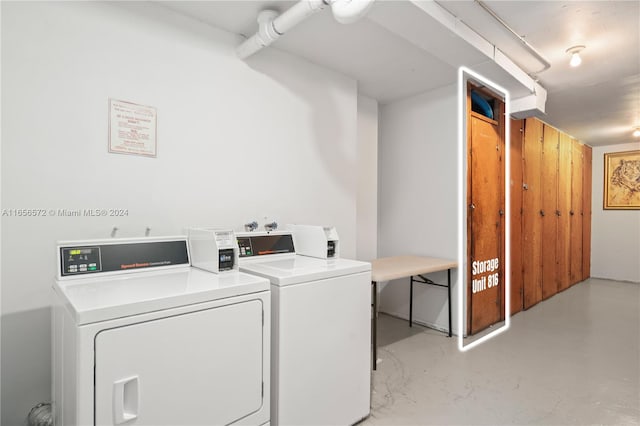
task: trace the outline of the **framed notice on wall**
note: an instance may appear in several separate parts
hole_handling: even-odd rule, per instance
[[[640,151],[625,151],[627,152],[607,153],[604,154],[604,209],[636,209],[640,210]]]
[[[157,115],[156,108],[114,99],[109,99],[109,152],[114,153],[129,154],[153,157],[157,157],[157,140],[156,136],[157,124]]]

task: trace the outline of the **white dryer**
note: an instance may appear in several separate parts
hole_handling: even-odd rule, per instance
[[[55,425],[202,425],[245,424],[260,425],[269,423],[270,297],[268,280],[235,271],[227,274],[215,274],[191,268],[186,237],[168,238],[120,239],[58,243],[58,277],[54,284],[53,329],[53,403]]]
[[[279,232],[263,233],[237,233],[240,270],[258,276],[267,278],[271,281],[272,319],[271,420],[273,425],[351,425],[368,416],[370,411],[371,337],[370,329],[371,313],[371,268],[369,263],[343,259],[327,260],[296,255],[291,232]]]

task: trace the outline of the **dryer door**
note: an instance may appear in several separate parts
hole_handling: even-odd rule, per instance
[[[259,410],[263,404],[262,303],[259,299],[233,304],[106,330],[99,333],[95,340],[95,422],[99,425],[129,424],[142,425],[179,425],[228,424]]]

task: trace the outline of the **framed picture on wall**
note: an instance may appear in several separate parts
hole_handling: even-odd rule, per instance
[[[147,106],[110,98],[109,101],[109,153],[130,154],[151,157],[157,157],[157,112],[155,107]]]
[[[623,152],[609,153],[604,153],[604,192],[603,199],[604,209],[635,209],[640,210],[640,150]]]

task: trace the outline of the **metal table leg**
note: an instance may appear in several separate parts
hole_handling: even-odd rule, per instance
[[[411,328],[412,326],[412,322],[413,302],[413,287],[414,279],[412,275],[410,278],[410,298],[409,317],[409,324]]]
[[[449,331],[448,336],[451,337],[452,335],[452,319],[451,298],[451,269],[447,269],[448,280],[447,284],[448,296],[448,309]]]
[[[372,311],[373,309],[372,316],[372,369],[375,370],[377,369],[377,302],[378,297],[377,292],[377,282],[372,280]]]

